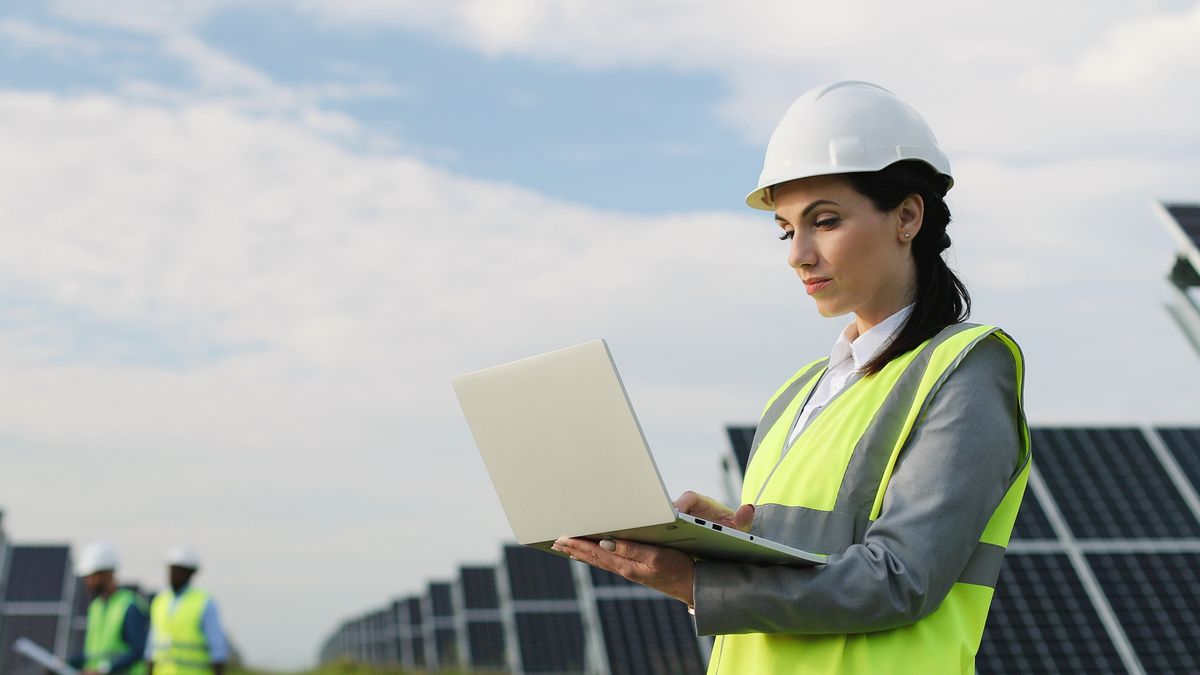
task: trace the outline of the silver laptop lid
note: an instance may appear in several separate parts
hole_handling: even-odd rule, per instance
[[[563,535],[583,536],[675,521],[675,512],[605,342],[598,340],[456,377],[451,381],[513,532],[520,544],[543,543]]]

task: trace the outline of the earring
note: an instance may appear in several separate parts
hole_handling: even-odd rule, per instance
[[[911,233],[906,232],[905,234],[904,232],[904,237],[906,240],[910,238],[911,234]]]

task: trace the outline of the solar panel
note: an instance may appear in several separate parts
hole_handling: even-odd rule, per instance
[[[627,586],[637,586],[637,584],[615,574],[589,565],[587,568],[592,585],[596,587]]]
[[[499,600],[496,582],[495,569],[491,567],[461,567],[460,572],[460,585],[462,590],[465,609],[495,609],[499,607]]]
[[[596,603],[611,673],[615,675],[668,675],[705,672],[705,664],[696,638],[694,624],[684,604],[668,598],[640,598],[636,599],[598,599]]]
[[[1157,429],[1158,434],[1195,490],[1200,491],[1200,428],[1166,427]]]
[[[512,600],[557,599],[572,599],[576,597],[573,579],[569,560],[526,547],[509,545],[504,548],[504,556]]]
[[[1002,570],[977,659],[977,671],[982,674],[1094,674],[1126,672],[1115,646],[1109,637],[1066,554],[1019,554],[1009,553]]]
[[[752,426],[727,426],[726,431],[729,438],[733,453],[737,460],[739,469],[742,475],[744,475],[748,462],[756,427]]]
[[[69,548],[65,546],[13,546],[9,563],[7,591],[5,597],[7,602],[60,602],[63,598],[64,584],[67,577],[69,564]]]
[[[1200,251],[1200,204],[1165,204],[1164,207],[1177,224],[1178,228],[1186,237],[1197,251]]]
[[[470,663],[473,669],[484,667],[501,668],[507,665],[504,632],[502,623],[498,621],[470,621],[466,623],[467,642],[470,653]]]
[[[454,612],[451,596],[451,588],[449,583],[443,582],[430,582],[429,587],[433,616],[437,617],[452,616]]]
[[[1186,502],[1176,489],[1139,429],[1133,428],[1041,428],[1032,430],[1034,453],[1040,475],[1051,490],[1058,506],[1076,538],[1163,538],[1200,536],[1200,523],[1190,514]]]
[[[434,638],[436,647],[437,661],[440,670],[452,667],[458,663],[456,631],[452,628],[438,628],[434,630]]]
[[[584,668],[584,636],[581,615],[576,612],[516,612],[514,618],[523,668],[525,673],[549,673],[582,672]]]
[[[56,651],[60,618],[56,615],[37,615],[7,614],[4,619],[2,635],[0,633],[0,673],[41,672],[40,668],[30,668],[30,662],[11,648],[18,638],[25,637],[52,653]]]
[[[1087,558],[1107,598],[1145,669],[1153,673],[1200,673],[1200,553],[1089,554]]]
[[[1041,503],[1032,491],[1027,489],[1023,498],[1011,538],[1023,540],[1037,540],[1056,539],[1056,535]]]
[[[396,602],[396,636],[399,662],[404,666],[409,668],[424,666],[424,649],[421,598],[411,596]]]
[[[68,638],[67,654],[82,653],[86,634],[87,612],[91,599],[87,593],[83,578],[75,577],[74,590],[71,614],[71,625]]]

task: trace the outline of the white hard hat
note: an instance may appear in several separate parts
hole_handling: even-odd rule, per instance
[[[83,551],[75,569],[77,575],[83,577],[102,571],[115,571],[119,563],[119,557],[114,547],[106,542],[95,542],[86,547]]]
[[[840,81],[811,89],[798,98],[788,109],[770,139],[757,188],[746,197],[747,204],[755,209],[774,210],[766,192],[769,187],[800,178],[841,173],[878,171],[898,161],[912,159],[924,161],[947,179],[947,190],[953,182],[949,161],[938,145],[931,128],[916,111],[889,91],[877,85],[860,81]]]
[[[191,548],[183,545],[179,545],[172,548],[168,551],[166,560],[169,565],[187,568],[194,570],[198,570],[200,566],[200,560],[198,554]]]

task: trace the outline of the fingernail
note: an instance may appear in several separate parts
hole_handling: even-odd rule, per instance
[[[615,551],[616,545],[614,541],[609,539],[604,539],[600,541],[600,547],[610,552]]]

